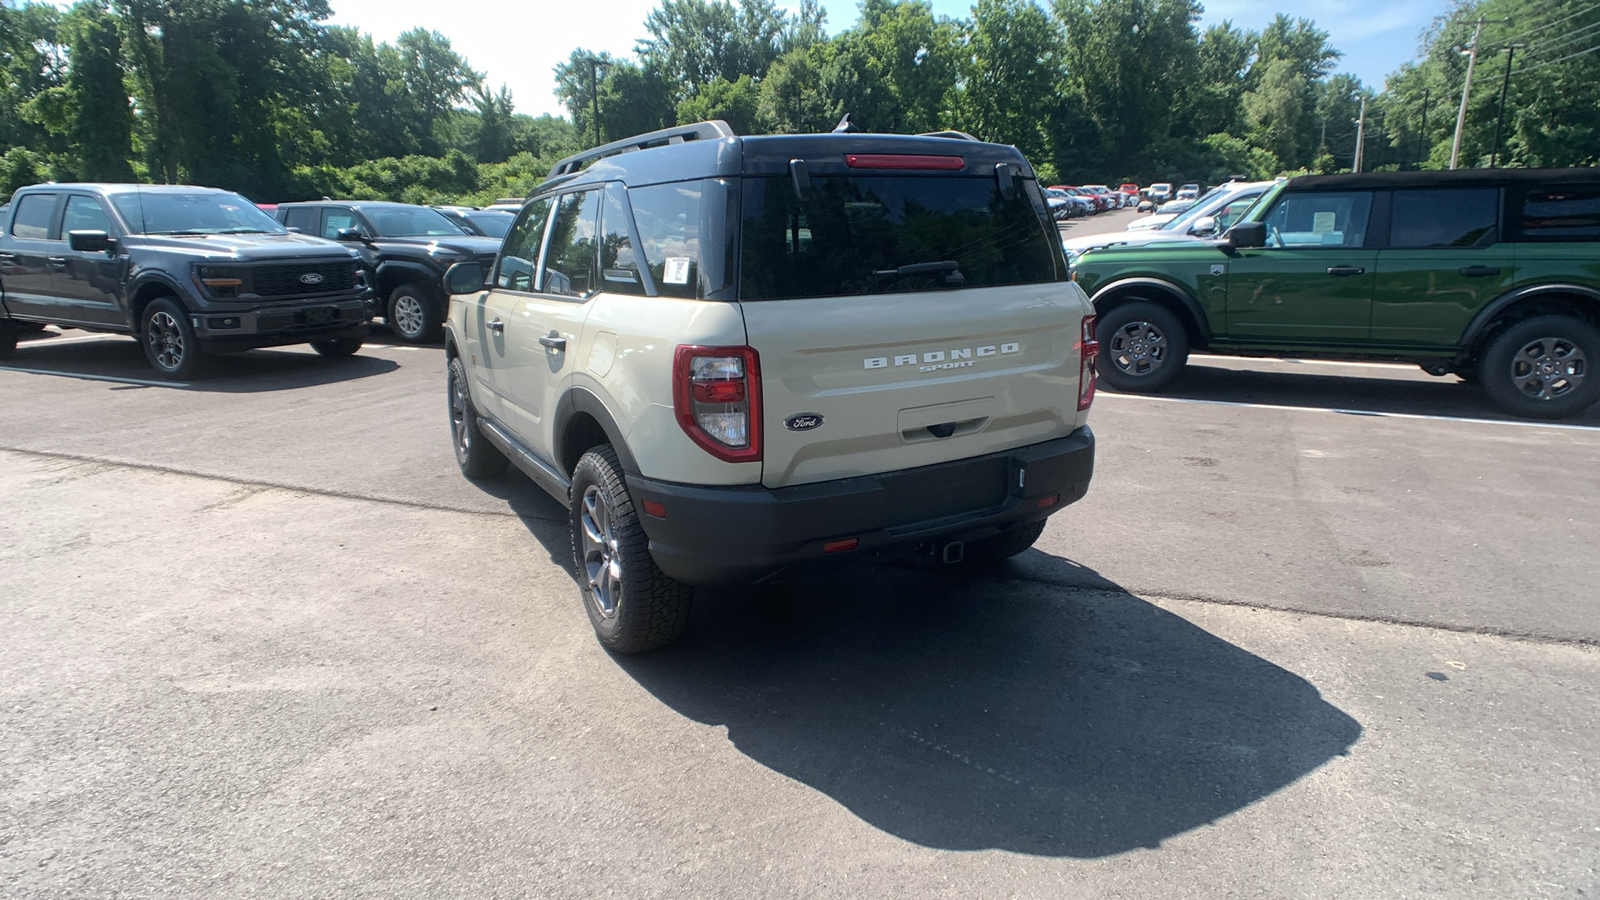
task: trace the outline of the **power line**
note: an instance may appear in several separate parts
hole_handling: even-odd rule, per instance
[[[1529,54],[1537,54],[1549,49],[1555,49],[1575,42],[1584,33],[1600,27],[1600,21],[1547,41],[1534,43],[1529,50]]]
[[[1528,36],[1594,11],[1600,8],[1600,4],[1596,4],[1562,18],[1535,27],[1505,40],[1505,43],[1523,39]],[[1559,2],[1554,6],[1560,6]]]
[[[1544,61],[1529,67],[1517,69],[1517,73],[1524,73],[1536,71],[1547,66],[1562,62],[1600,50],[1600,43],[1589,48],[1566,55],[1552,60]]]

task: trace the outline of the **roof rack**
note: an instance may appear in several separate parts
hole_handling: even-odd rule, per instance
[[[735,133],[724,120],[711,120],[692,124],[658,130],[609,143],[559,160],[552,169],[548,177],[553,178],[578,171],[584,163],[597,159],[637,150],[694,140],[707,140],[734,137]]]
[[[946,138],[980,142],[978,138],[971,134],[956,130],[942,130],[930,132],[921,133],[917,136],[924,136]]]

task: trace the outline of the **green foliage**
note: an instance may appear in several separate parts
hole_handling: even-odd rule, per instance
[[[725,120],[736,133],[743,134],[751,133],[756,120],[759,95],[757,87],[748,75],[740,75],[736,81],[730,82],[719,78],[705,85],[698,94],[679,102],[677,109],[677,121],[681,124],[716,119]]]

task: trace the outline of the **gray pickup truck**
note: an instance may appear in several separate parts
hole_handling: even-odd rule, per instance
[[[358,351],[366,335],[373,297],[360,259],[354,250],[335,242],[289,232],[251,202],[234,193],[205,187],[102,184],[42,184],[19,189],[0,218],[0,358],[15,351],[18,333],[29,325],[48,324],[138,336],[152,367],[163,377],[182,381],[201,374],[207,354],[307,342],[322,356],[345,356]]]

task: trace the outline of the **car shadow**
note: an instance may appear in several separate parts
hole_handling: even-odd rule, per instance
[[[400,368],[396,361],[359,353],[348,357],[326,359],[315,354],[274,349],[260,349],[237,354],[216,355],[208,359],[209,368],[203,377],[171,386],[175,389],[222,393],[256,393],[294,389],[382,375]],[[142,382],[158,382],[162,379],[151,369],[140,345],[132,338],[105,334],[101,339],[52,342],[50,331],[19,343],[17,351],[0,365],[0,369],[9,368],[76,378],[131,379]]]
[[[1091,858],[1145,848],[1227,816],[1299,780],[1348,750],[1363,733],[1359,722],[1329,703],[1305,679],[1136,596],[1084,566],[1031,550],[1023,561],[981,571],[879,565],[762,588],[697,590],[690,630],[679,643],[645,655],[615,658],[620,667],[663,704],[697,723],[725,728],[728,741],[751,761],[818,791],[888,834],[925,847],[956,850],[998,849],[1043,856]],[[523,519],[530,532],[573,577],[566,528],[544,516]],[[575,588],[572,615],[582,620]]]
[[[1191,400],[1266,404],[1307,408],[1328,408],[1355,413],[1424,415],[1521,422],[1534,421],[1509,415],[1493,407],[1480,389],[1450,376],[1424,381],[1397,377],[1387,378],[1344,373],[1243,370],[1190,362],[1181,375],[1158,395]],[[1600,405],[1558,423],[1569,425],[1600,426]],[[1272,365],[1296,365],[1294,360],[1274,360]]]

